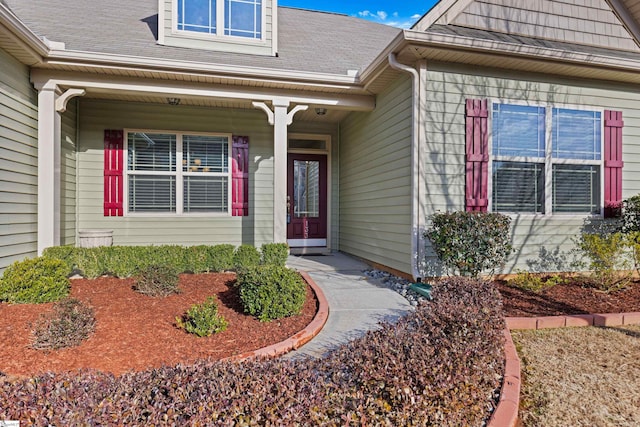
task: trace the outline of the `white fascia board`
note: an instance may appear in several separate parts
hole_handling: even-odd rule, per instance
[[[425,47],[429,46],[454,50],[464,50],[515,57],[521,57],[591,67],[600,67],[637,72],[640,67],[640,61],[627,58],[622,58],[591,53],[569,52],[565,50],[532,46],[514,43],[478,39],[467,37],[409,31],[404,31],[407,43],[420,44]]]
[[[37,89],[45,84],[86,89],[88,93],[94,93],[119,91],[131,93],[140,93],[171,97],[201,97],[271,102],[275,99],[281,98],[296,104],[303,104],[322,105],[338,109],[347,109],[357,111],[372,111],[375,107],[375,97],[368,95],[335,94],[324,92],[307,92],[243,86],[217,86],[181,81],[156,80],[117,76],[103,76],[84,73],[72,73],[37,69],[33,69],[31,75],[31,79]]]
[[[47,55],[50,49],[45,42],[34,33],[14,14],[0,1],[0,24],[4,25],[11,33],[13,33],[20,42],[38,62],[42,62],[43,57]]]
[[[47,58],[46,63],[53,65],[77,66],[119,69],[134,69],[142,71],[154,71],[182,72],[193,74],[198,73],[223,77],[238,77],[263,81],[271,79],[276,80],[280,83],[284,81],[293,83],[304,82],[315,83],[330,87],[334,86],[341,87],[347,86],[360,87],[358,76],[348,75],[346,71],[344,75],[255,67],[206,63],[198,62],[170,60],[165,58],[155,58],[66,50],[52,50]]]

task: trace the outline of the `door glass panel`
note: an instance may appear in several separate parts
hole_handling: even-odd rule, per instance
[[[319,178],[320,165],[318,161],[312,161],[294,160],[294,216],[297,218],[305,217],[310,218],[315,218],[319,217],[319,205],[320,197],[319,193],[320,183]]]

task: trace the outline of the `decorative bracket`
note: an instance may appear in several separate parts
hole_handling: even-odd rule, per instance
[[[66,110],[67,104],[70,99],[74,97],[80,96],[84,96],[87,92],[83,89],[75,88],[70,88],[65,92],[58,97],[55,102],[55,108],[58,113],[64,113]]]
[[[251,104],[256,108],[258,108],[262,110],[266,113],[268,118],[268,123],[273,126],[275,122],[275,113],[263,102],[259,102],[255,101]],[[297,105],[287,113],[287,125],[291,125],[293,121],[293,118],[296,113],[300,111],[304,111],[308,109],[308,105]]]

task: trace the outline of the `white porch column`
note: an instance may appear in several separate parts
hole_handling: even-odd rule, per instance
[[[287,145],[288,134],[287,123],[288,119],[287,114],[287,110],[289,106],[289,100],[275,99],[273,103],[274,109],[274,174],[273,178],[274,194],[274,207],[273,211],[274,219],[274,232],[273,241],[276,243],[286,243],[287,239],[287,222],[286,218],[287,212]]]
[[[56,110],[57,88],[55,84],[48,83],[39,88],[38,99],[38,228],[38,238],[37,247],[40,256],[45,248],[60,245],[60,136],[61,120],[60,115]]]
[[[308,105],[298,105],[288,111],[290,100],[283,98],[273,98],[273,112],[264,102],[253,102],[254,107],[262,109],[267,115],[269,123],[274,126],[274,163],[273,167],[274,171],[273,184],[274,194],[273,219],[274,223],[273,234],[273,241],[276,243],[287,243],[287,167],[288,127],[293,121],[293,116],[299,111],[303,111],[308,109]]]

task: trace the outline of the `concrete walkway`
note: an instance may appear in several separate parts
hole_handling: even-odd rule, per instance
[[[303,356],[320,357],[333,348],[363,334],[368,330],[377,328],[379,322],[397,319],[412,309],[407,300],[396,292],[382,285],[379,280],[367,277],[362,272],[370,267],[362,262],[342,253],[333,253],[322,256],[290,256],[286,266],[299,270],[306,271],[323,291],[329,304],[329,317],[322,331],[308,343],[299,349],[283,356],[290,359]]]

